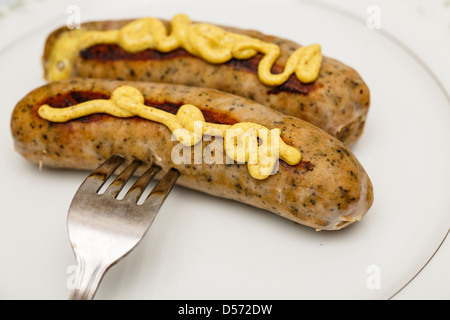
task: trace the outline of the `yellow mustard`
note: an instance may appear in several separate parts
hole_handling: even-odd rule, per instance
[[[322,63],[321,47],[317,44],[300,47],[289,58],[282,73],[274,74],[270,71],[281,53],[279,46],[240,34],[228,32],[219,27],[203,23],[192,23],[188,16],[184,14],[179,14],[174,16],[171,22],[171,31],[169,35],[162,21],[154,18],[144,18],[132,21],[119,30],[97,31],[74,30],[64,33],[56,42],[50,57],[48,79],[50,81],[61,80],[70,77],[72,61],[78,56],[79,51],[97,44],[117,44],[128,52],[134,53],[149,49],[153,49],[166,53],[180,48],[184,49],[193,55],[215,64],[225,63],[233,58],[240,59],[248,59],[254,56],[259,52],[264,55],[258,66],[258,74],[260,81],[269,86],[277,86],[283,84],[294,73],[301,82],[310,83],[317,79]]]
[[[55,108],[45,105],[39,106],[38,113],[41,118],[54,122],[63,122],[97,113],[104,113],[123,118],[138,116],[153,121],[163,124],[170,129],[178,141],[185,146],[193,146],[202,140],[203,135],[211,135],[223,137],[227,156],[239,163],[247,163],[250,174],[257,179],[264,179],[272,175],[279,158],[291,165],[299,164],[302,155],[299,150],[286,144],[281,138],[279,129],[269,129],[261,125],[248,122],[243,122],[232,125],[217,124],[206,122],[201,110],[194,105],[186,104],[181,107],[175,115],[162,110],[145,105],[142,93],[134,87],[128,86],[121,86],[114,90],[110,99],[99,99],[83,102],[79,104],[64,108]]]

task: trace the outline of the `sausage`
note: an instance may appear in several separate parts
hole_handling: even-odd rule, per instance
[[[362,135],[370,104],[370,94],[369,89],[359,74],[352,68],[332,58],[324,57],[318,78],[313,83],[302,83],[293,75],[284,83],[278,86],[267,86],[258,79],[257,69],[263,55],[259,54],[251,58],[243,60],[232,59],[223,64],[213,64],[195,56],[180,48],[165,53],[150,49],[134,53],[127,52],[116,44],[97,44],[78,51],[72,63],[70,77],[82,77],[170,83],[213,88],[250,99],[284,113],[302,119],[315,125],[349,145],[353,145]],[[282,53],[272,68],[273,73],[283,72],[288,57],[301,46],[294,42],[255,31],[222,26],[223,30],[248,36],[278,45]],[[46,42],[43,57],[44,76],[49,80],[49,60],[57,40],[69,30],[65,27],[61,27],[50,34]],[[81,30],[118,30],[133,20],[119,20],[117,21],[99,21],[82,24]],[[170,30],[170,21],[162,20],[168,30]]]
[[[272,212],[300,224],[319,230],[338,230],[360,220],[373,203],[373,188],[367,173],[347,145],[317,127],[297,118],[286,115],[247,99],[212,89],[170,84],[73,78],[47,84],[34,90],[24,97],[14,108],[11,119],[11,130],[16,151],[28,160],[48,167],[92,170],[113,154],[120,154],[131,160],[136,158],[149,165],[153,163],[161,167],[161,174],[173,167],[181,173],[178,185],[200,191],[215,196],[234,200]],[[172,150],[180,144],[171,137],[171,132],[165,125],[138,117],[120,118],[105,114],[94,114],[60,123],[51,122],[39,117],[38,108],[44,104],[60,108],[95,99],[109,99],[114,90],[125,85],[135,88],[143,94],[146,105],[174,114],[187,102],[200,108],[207,122],[232,125],[241,122],[253,122],[271,129],[278,128],[285,143],[301,151],[301,162],[291,166],[280,159],[277,172],[262,180],[256,179],[249,174],[246,164],[212,164],[205,161],[177,163],[172,160]],[[203,151],[214,142],[204,138],[201,143]],[[193,147],[188,157],[194,158]]]

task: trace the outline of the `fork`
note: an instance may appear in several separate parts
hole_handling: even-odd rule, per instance
[[[69,239],[76,258],[77,264],[74,286],[70,294],[70,300],[93,300],[101,280],[108,269],[135,248],[144,236],[180,174],[176,169],[170,169],[152,190],[143,203],[138,203],[151,180],[161,169],[157,166],[153,165],[138,178],[122,199],[116,199],[126,184],[142,164],[139,160],[132,161],[107,188],[103,194],[98,193],[108,180],[126,159],[118,154],[109,158],[87,177],[76,192],[69,209],[67,220]]]

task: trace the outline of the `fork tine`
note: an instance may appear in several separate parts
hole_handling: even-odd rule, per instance
[[[109,196],[98,196],[98,192],[110,177],[125,160],[125,158],[117,155],[110,158],[90,174],[83,183],[83,190],[78,189],[73,199],[68,213],[67,224],[70,242],[76,257],[78,266],[75,281],[75,286],[71,293],[70,299],[93,299],[99,284],[105,272],[114,264],[135,248],[147,231],[180,174],[176,169],[170,169],[153,189],[141,206],[138,202],[153,177],[160,171],[160,167],[153,165],[142,175],[135,182],[122,201]],[[135,160],[124,169],[104,193],[111,194],[119,194],[126,183],[143,162]]]
[[[142,174],[129,190],[123,199],[126,200],[137,202],[141,196],[143,191],[144,191],[154,176],[160,171],[160,167],[156,166],[157,165],[153,165],[143,174]]]
[[[111,184],[106,190],[104,194],[107,195],[114,196],[112,197],[117,197],[120,192],[131,177],[142,163],[140,160],[135,159],[132,163],[125,168],[122,172]]]
[[[161,207],[175,184],[180,174],[178,170],[171,168],[157,184],[152,190],[145,200],[143,204],[140,206],[145,214],[147,221],[148,227],[152,224]]]
[[[90,191],[94,192],[98,192],[104,184],[122,163],[124,162],[125,158],[119,155],[113,155],[105,161],[87,177],[81,185],[80,188],[88,192]]]
[[[180,175],[179,171],[173,168],[171,168],[158,183],[152,190],[144,202],[143,206],[147,205],[156,210],[156,212],[163,203],[172,189]]]

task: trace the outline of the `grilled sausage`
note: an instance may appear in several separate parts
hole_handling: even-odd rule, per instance
[[[258,65],[262,57],[261,53],[247,60],[232,59],[223,64],[213,64],[195,56],[182,49],[178,49],[165,53],[150,49],[131,54],[115,44],[97,44],[79,51],[72,65],[70,77],[83,77],[113,79],[136,81],[147,81],[180,84],[212,88],[238,95],[250,99],[284,113],[302,119],[315,125],[349,145],[355,143],[363,132],[370,102],[369,89],[360,76],[355,70],[332,58],[324,57],[318,78],[312,83],[302,83],[293,74],[284,84],[277,86],[267,86],[259,80],[257,73]],[[245,35],[278,45],[282,53],[273,68],[272,73],[278,73],[284,70],[287,59],[300,46],[294,42],[273,36],[265,35],[259,32],[228,27],[221,27],[227,31]],[[48,80],[49,73],[49,58],[59,37],[70,31],[64,26],[53,32],[47,39],[43,59],[44,72]],[[82,30],[118,30],[132,20],[121,20],[119,21],[101,21],[82,24]],[[170,31],[170,22],[163,20],[166,27]]]
[[[348,146],[320,129],[300,119],[286,115],[247,99],[212,89],[169,84],[74,78],[48,84],[29,93],[16,106],[11,117],[11,130],[16,150],[28,160],[50,167],[82,169],[91,170],[113,154],[120,154],[129,159],[137,158],[147,164],[154,163],[166,171],[173,167],[180,171],[179,185],[216,196],[234,200],[267,210],[298,223],[321,230],[338,230],[360,219],[371,207],[373,200],[373,189],[369,177]],[[245,164],[174,163],[170,154],[179,141],[173,141],[170,130],[162,124],[138,117],[120,118],[105,114],[94,114],[62,123],[49,122],[40,117],[37,111],[43,103],[53,107],[65,107],[95,99],[109,99],[114,89],[124,85],[132,86],[142,92],[147,105],[175,114],[182,105],[188,103],[197,106],[202,112],[207,122],[231,125],[240,122],[251,122],[260,124],[270,129],[279,128],[283,141],[302,152],[302,161],[296,165],[289,165],[280,159],[278,172],[263,180],[257,180],[251,176]],[[203,150],[213,142],[203,140]]]

